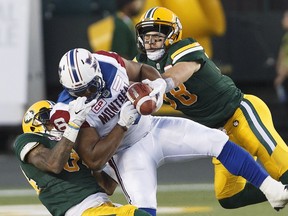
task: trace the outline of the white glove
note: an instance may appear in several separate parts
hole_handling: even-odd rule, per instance
[[[86,97],[79,97],[73,101],[72,100],[69,104],[69,110],[68,110],[70,115],[69,126],[75,127],[75,129],[78,128],[80,128],[83,123],[85,120],[87,115],[91,109],[91,107],[95,104],[97,100],[95,99],[89,102],[90,103],[85,103],[87,99]]]
[[[152,92],[148,95],[152,97],[155,96],[156,96],[157,101],[156,102],[156,107],[157,105],[156,111],[158,111],[161,107],[163,103],[163,97],[165,93],[167,84],[165,80],[161,78],[159,78],[157,79],[152,81],[147,79],[143,80],[142,79],[142,83],[147,84],[152,88]]]
[[[119,125],[123,127],[126,127],[127,129],[134,123],[138,116],[139,115],[136,109],[133,104],[129,101],[128,101],[124,103],[121,108],[119,121],[118,122]]]
[[[95,104],[97,100],[95,99],[90,102],[86,104],[85,103],[87,99],[86,97],[79,97],[75,100],[70,102],[68,110],[70,115],[70,119],[68,123],[68,128],[67,126],[62,136],[68,139],[72,142],[75,142],[76,139],[80,128],[82,124],[85,120],[87,115],[91,109],[91,107]]]

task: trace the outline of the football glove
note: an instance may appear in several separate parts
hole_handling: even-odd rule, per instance
[[[118,122],[119,125],[127,129],[134,123],[138,116],[139,115],[136,109],[133,104],[129,101],[128,101],[124,103],[121,108],[119,121]]]
[[[90,103],[85,103],[87,99],[86,97],[79,97],[75,100],[70,102],[69,105],[69,109],[70,119],[68,125],[79,129],[85,120],[87,115],[91,109],[91,107],[95,104],[97,100],[95,99],[89,102]]]
[[[155,111],[158,111],[161,107],[163,103],[163,97],[165,93],[167,84],[164,79],[160,78],[157,79],[152,81],[147,79],[143,80],[142,79],[142,83],[149,85],[152,89],[152,92],[148,95],[152,97],[155,96],[156,96],[157,102],[156,100],[156,105],[157,107]]]

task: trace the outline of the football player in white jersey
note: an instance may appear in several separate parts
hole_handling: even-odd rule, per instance
[[[76,150],[85,163],[93,170],[102,170],[108,161],[113,170],[118,183],[121,187],[129,203],[137,206],[155,216],[157,207],[156,193],[157,189],[157,167],[169,162],[185,161],[203,157],[217,157],[232,174],[242,176],[263,192],[272,206],[277,210],[284,208],[288,201],[288,192],[283,184],[271,178],[254,160],[245,150],[228,140],[228,136],[220,130],[209,128],[187,119],[176,117],[158,117],[149,115],[145,116],[138,115],[131,102],[127,100],[126,92],[130,82],[137,81],[144,81],[154,90],[149,94],[158,96],[157,107],[160,108],[162,104],[162,96],[166,88],[166,84],[157,71],[150,66],[126,60],[115,53],[101,51],[92,54],[87,50],[78,48],[68,51],[61,59],[59,65],[59,73],[60,81],[64,89],[59,96],[58,101],[51,112],[51,120],[59,130],[65,130],[69,121],[68,103],[78,97],[86,96],[89,101],[96,98],[97,102],[88,114],[78,134]],[[126,107],[127,113],[120,112],[121,108]],[[70,123],[68,127],[74,127]]]

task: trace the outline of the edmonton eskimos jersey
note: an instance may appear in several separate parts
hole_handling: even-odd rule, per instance
[[[149,60],[145,55],[141,54],[136,57],[136,61],[148,64],[156,68],[161,73],[163,73],[178,62],[184,62],[195,61],[201,64],[200,70],[195,73],[185,82],[169,92],[165,94],[164,99],[166,103],[170,104],[173,108],[182,112],[190,118],[195,121],[210,127],[218,127],[223,126],[225,121],[230,117],[231,117],[239,105],[243,97],[241,90],[237,88],[232,80],[228,76],[221,74],[219,69],[208,57],[205,53],[203,47],[198,42],[191,38],[188,38],[171,45],[165,54],[158,62]]]
[[[68,209],[77,204],[90,195],[99,192],[104,192],[97,183],[95,178],[91,175],[91,171],[84,165],[76,152],[72,151],[69,159],[63,170],[59,174],[55,174],[42,171],[31,164],[25,162],[23,154],[26,150],[25,148],[31,148],[30,144],[42,143],[46,148],[51,148],[58,142],[50,136],[45,134],[25,133],[19,136],[18,136],[14,144],[14,149],[17,156],[21,163],[20,165],[23,172],[32,187],[36,190],[40,200],[43,203],[53,216],[57,216],[64,215]]]

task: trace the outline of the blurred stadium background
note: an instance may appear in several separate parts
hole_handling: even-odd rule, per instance
[[[12,144],[17,134],[21,133],[21,118],[27,107],[37,100],[42,99],[56,100],[61,87],[58,81],[57,67],[59,59],[67,50],[76,47],[90,48],[87,31],[89,25],[115,12],[115,0],[0,0],[0,53],[1,63],[0,132],[0,170],[1,174],[0,183],[0,189],[25,188],[30,188],[23,177],[12,152]],[[283,31],[281,25],[282,12],[288,8],[288,0],[251,0],[247,1],[231,0],[216,0],[222,7],[224,18],[220,32],[208,30],[207,35],[190,35],[199,40],[204,36],[204,42],[208,43],[206,50],[211,49],[211,56],[224,73],[232,77],[236,83],[244,92],[257,95],[263,99],[271,109],[275,125],[282,137],[288,142],[288,109],[278,101],[276,93],[273,87],[273,81],[275,74],[275,63]],[[159,170],[159,184],[207,184],[211,186],[213,179],[213,169],[209,158],[181,164],[166,165]],[[197,18],[193,18],[193,4],[213,1],[211,0],[147,0],[148,4],[153,5],[157,3],[162,5],[169,4],[170,9],[192,14],[187,21],[180,17],[182,22],[189,23],[189,19],[194,23]],[[204,26],[191,25],[192,33],[200,29]],[[217,205],[213,195],[213,191],[209,191],[212,201]],[[0,203],[5,204],[6,197],[2,198],[0,193]],[[160,114],[175,115],[165,110]],[[249,215],[251,214],[240,211],[239,215]],[[214,14],[212,9],[207,14]],[[218,214],[206,213],[206,215],[216,215]],[[191,171],[187,172],[188,167]],[[220,214],[225,215],[224,211]]]

